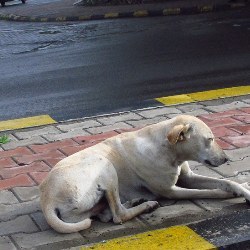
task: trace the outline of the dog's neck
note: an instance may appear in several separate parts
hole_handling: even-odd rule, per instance
[[[182,155],[178,153],[177,146],[173,145],[170,144],[167,138],[167,134],[168,132],[166,128],[168,127],[169,129],[169,124],[173,122],[170,120],[168,120],[146,127],[137,132],[143,137],[146,136],[150,138],[152,142],[156,145],[153,149],[159,152],[155,154],[157,154],[166,157],[166,162],[172,162],[171,167],[176,167],[176,168],[182,164],[187,159],[183,159]],[[170,126],[175,126],[171,124]]]

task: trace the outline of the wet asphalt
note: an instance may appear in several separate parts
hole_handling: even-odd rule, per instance
[[[105,20],[73,23],[28,23],[0,21],[0,91],[1,95],[0,102],[1,109],[0,120],[4,120],[44,114],[48,114],[58,121],[100,114],[158,105],[154,98],[176,94],[186,93],[231,86],[248,85],[250,76],[250,24],[249,9],[221,12],[198,15],[128,19]]]

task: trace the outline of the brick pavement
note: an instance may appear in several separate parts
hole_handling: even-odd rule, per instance
[[[38,200],[38,186],[55,164],[65,157],[117,134],[137,129],[143,126],[167,119],[180,114],[189,114],[197,116],[210,126],[214,133],[218,142],[233,161],[212,170],[192,161],[191,166],[194,172],[220,178],[229,178],[241,182],[249,181],[250,168],[248,162],[250,154],[250,100],[248,95],[243,97],[221,99],[217,101],[211,101],[167,107],[160,107],[137,110],[115,114],[88,118],[35,128],[17,130],[9,132],[11,142],[1,145],[0,154],[0,245],[7,249],[14,249],[38,247],[45,249],[49,246],[56,249],[83,244],[102,238],[130,233],[134,230],[145,230],[149,227],[166,223],[171,219],[189,214],[190,216],[220,209],[247,209],[243,198],[238,198],[223,200],[209,200],[181,201],[161,200],[161,207],[152,213],[143,215],[123,225],[115,225],[111,223],[102,223],[95,221],[90,229],[79,233],[67,235],[60,235],[49,228],[41,212]]]

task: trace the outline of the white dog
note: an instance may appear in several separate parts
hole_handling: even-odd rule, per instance
[[[215,141],[213,134],[206,124],[194,117],[182,115],[172,119],[149,126],[134,132],[124,133],[106,140],[96,145],[76,153],[60,161],[53,169],[45,180],[40,186],[41,196],[41,206],[48,224],[57,231],[63,233],[76,232],[91,227],[91,216],[97,216],[103,221],[107,221],[113,218],[114,223],[122,223],[142,213],[150,211],[158,207],[157,198],[162,197],[173,199],[218,198],[228,198],[234,196],[243,196],[250,202],[250,192],[245,186],[232,181],[201,176],[193,173],[190,169],[187,161],[191,160],[200,162],[209,167],[216,167],[228,161],[227,157]],[[182,186],[176,186],[177,182]]]

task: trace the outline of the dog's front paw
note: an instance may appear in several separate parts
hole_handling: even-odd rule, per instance
[[[149,213],[153,211],[159,207],[160,206],[158,202],[156,201],[149,201],[145,202],[145,203],[147,207],[145,211],[143,212],[148,213]]]

